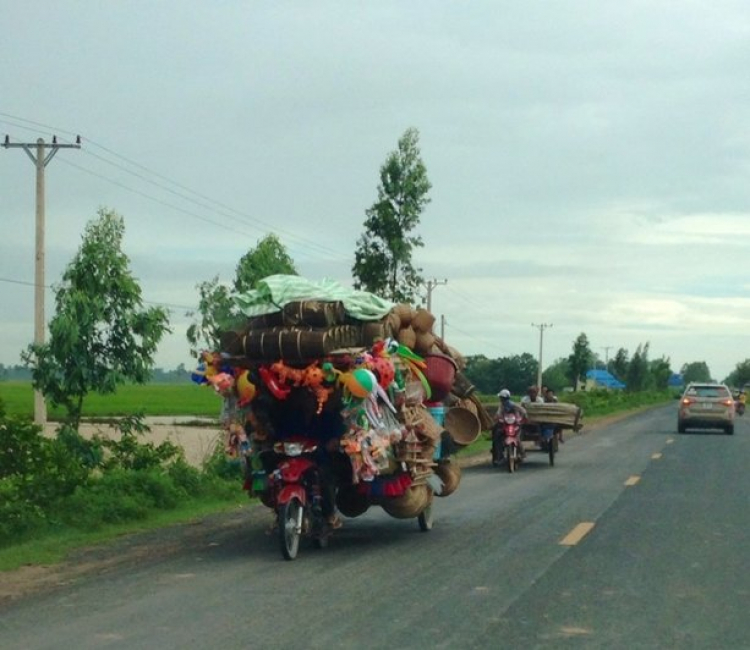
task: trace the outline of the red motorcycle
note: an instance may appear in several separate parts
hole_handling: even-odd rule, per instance
[[[521,440],[521,430],[522,418],[517,414],[513,412],[505,412],[500,423],[502,427],[503,447],[509,473],[513,473],[523,460],[524,455],[524,451]]]
[[[295,439],[276,443],[274,447],[278,460],[276,467],[268,476],[268,489],[264,502],[276,511],[280,546],[283,557],[288,561],[297,558],[301,536],[311,537],[318,548],[326,548],[332,529],[323,516],[321,480],[320,471],[313,456],[318,442],[308,439]]]

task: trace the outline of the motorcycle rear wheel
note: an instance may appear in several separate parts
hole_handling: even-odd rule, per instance
[[[557,438],[555,434],[549,439],[548,444],[549,465],[554,467],[555,461],[555,457],[557,450]]]
[[[301,530],[297,526],[302,505],[298,499],[293,498],[280,509],[278,526],[280,546],[283,557],[287,560],[294,560],[298,553],[301,534]]]

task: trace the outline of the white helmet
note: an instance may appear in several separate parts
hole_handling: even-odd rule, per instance
[[[511,396],[509,390],[505,389],[503,389],[498,393],[498,397],[502,399],[510,399]]]

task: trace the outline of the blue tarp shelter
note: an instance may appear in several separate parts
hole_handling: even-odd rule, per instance
[[[610,373],[607,370],[595,369],[587,371],[586,376],[587,380],[594,382],[598,386],[610,389],[625,389],[625,384],[617,379]]]

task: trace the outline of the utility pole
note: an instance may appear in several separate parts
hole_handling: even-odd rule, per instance
[[[603,349],[605,352],[605,370],[609,371],[608,370],[608,350],[612,348],[614,346],[603,346],[599,349]]]
[[[431,312],[432,298],[432,293],[433,289],[440,285],[447,285],[447,279],[439,281],[433,278],[432,280],[427,280],[425,284],[427,292],[426,305],[427,311]]]
[[[440,336],[441,340],[445,341],[445,334],[444,336],[446,322],[445,317],[442,313],[440,319]]]
[[[35,255],[35,300],[34,343],[41,346],[45,340],[45,318],[44,311],[45,289],[45,179],[44,169],[60,148],[81,148],[81,142],[80,136],[76,137],[76,142],[71,144],[61,144],[57,142],[57,137],[53,136],[51,143],[47,143],[41,138],[37,139],[36,143],[11,143],[7,134],[3,144],[4,148],[23,148],[36,167],[36,232]],[[46,406],[43,394],[39,391],[34,391],[34,420],[37,425],[43,426],[46,422]],[[36,148],[36,153],[32,152],[32,147]],[[45,148],[50,150],[45,156]]]
[[[532,327],[538,328],[540,332],[539,347],[538,367],[537,380],[537,387],[541,390],[542,380],[543,339],[544,330],[552,327],[554,325],[545,323],[537,324],[531,323]]]

